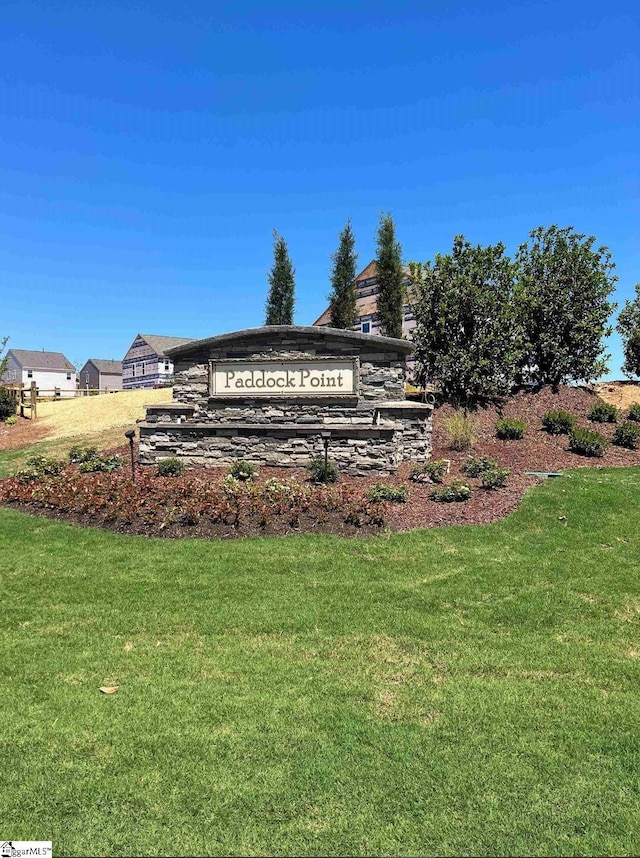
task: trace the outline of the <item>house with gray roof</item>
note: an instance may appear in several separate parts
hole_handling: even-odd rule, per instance
[[[165,354],[168,350],[191,342],[193,338],[184,338],[144,334],[138,334],[123,359],[122,364],[122,389],[137,389],[167,387],[172,385],[174,368],[173,361]]]
[[[122,389],[122,382],[123,370],[122,361],[98,359],[89,359],[78,373],[79,392],[90,391],[108,392]]]
[[[19,349],[10,349],[7,354],[7,367],[2,376],[2,381],[7,384],[23,384],[28,388],[35,380],[38,396],[45,397],[72,397],[76,395],[77,379],[75,366],[62,353]]]

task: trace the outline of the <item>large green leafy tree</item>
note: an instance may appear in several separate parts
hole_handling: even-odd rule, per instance
[[[266,304],[266,325],[292,325],[295,299],[295,273],[284,238],[274,230],[274,263],[268,277],[270,287]]]
[[[595,237],[576,233],[572,227],[561,228],[555,225],[534,229],[530,234],[530,240],[519,248],[517,258],[519,273],[519,304],[525,339],[525,348],[521,370],[523,379],[540,385],[549,384],[555,387],[568,381],[587,381],[597,378],[606,370],[608,357],[605,353],[603,339],[613,331],[608,321],[616,305],[609,301],[617,278],[613,273],[615,267],[607,246],[595,247]]]
[[[640,376],[640,284],[636,284],[635,288],[636,298],[625,302],[625,305],[619,316],[618,322],[616,327],[623,341],[624,362],[622,368],[623,372],[630,378]]]
[[[403,309],[406,291],[404,283],[405,279],[401,258],[401,247],[396,239],[394,222],[390,214],[382,214],[377,233],[377,276],[379,287],[379,293],[377,297],[377,312],[380,328],[383,335],[398,338],[402,338]]]
[[[339,247],[332,256],[331,283],[332,288],[329,297],[331,326],[340,329],[350,329],[356,324],[357,318],[355,276],[356,276],[357,255],[355,251],[355,237],[349,220],[339,235]]]
[[[478,400],[506,393],[511,389],[521,356],[521,335],[514,307],[516,274],[515,266],[501,243],[491,246],[472,246],[461,234],[454,238],[452,253],[436,256],[434,262],[409,266],[416,300],[413,306],[417,326],[414,332],[418,381],[423,382],[437,382],[446,398],[457,406],[472,407]]]

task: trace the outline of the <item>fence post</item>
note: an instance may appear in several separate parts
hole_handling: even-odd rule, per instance
[[[37,393],[36,382],[32,380],[30,389],[31,401],[31,419],[34,420],[37,418]]]

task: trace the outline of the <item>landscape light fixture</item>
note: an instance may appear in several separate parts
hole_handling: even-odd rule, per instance
[[[331,437],[331,431],[324,431],[319,434],[323,440],[324,446],[324,462],[325,476],[328,468],[328,453],[329,441]]]
[[[125,432],[125,437],[129,440],[130,448],[131,460],[132,480],[135,480],[135,473],[134,450],[134,446],[135,430],[131,429]]]

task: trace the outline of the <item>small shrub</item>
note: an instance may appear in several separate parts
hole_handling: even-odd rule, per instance
[[[636,422],[640,422],[640,403],[634,403],[629,407],[628,416],[628,420],[634,421]]]
[[[588,413],[588,418],[590,421],[602,423],[616,423],[618,420],[619,413],[616,406],[605,402],[598,402],[591,407]]]
[[[158,462],[158,475],[163,477],[176,476],[181,476],[185,470],[185,463],[176,457],[169,457]]]
[[[69,462],[72,464],[78,464],[90,461],[99,457],[97,448],[93,447],[86,447],[86,448],[74,446],[69,452]]]
[[[542,418],[542,425],[545,430],[553,435],[569,434],[576,428],[576,418],[568,412],[561,410],[550,410]]]
[[[106,473],[110,473],[119,468],[124,462],[118,454],[111,456],[102,456],[98,455],[93,458],[81,463],[79,467],[80,472],[85,473],[92,473],[97,472]]]
[[[6,387],[0,387],[0,421],[3,421],[10,417],[14,416],[16,412],[16,404],[12,395]]]
[[[482,486],[487,489],[496,489],[505,487],[507,483],[507,479],[511,471],[506,467],[494,467],[483,472],[480,477]]]
[[[472,490],[470,486],[461,480],[455,479],[448,485],[441,488],[433,488],[431,492],[431,499],[437,502],[460,502],[468,500],[471,496]]]
[[[12,426],[16,424],[17,422],[17,417],[14,415],[10,415],[12,416],[7,417],[5,421],[5,425],[8,426]]]
[[[229,470],[229,475],[242,482],[254,480],[258,472],[257,466],[242,460],[233,463]]]
[[[337,481],[338,473],[335,463],[329,460],[325,463],[324,457],[314,457],[309,462],[306,467],[312,482],[317,483],[333,483]]]
[[[571,451],[581,455],[596,457],[602,457],[608,445],[608,441],[604,436],[593,430],[577,428],[571,434],[569,440],[569,447]]]
[[[487,471],[488,471],[497,467],[497,463],[492,459],[485,457],[469,457],[463,464],[461,469],[468,477],[477,478]]]
[[[22,482],[28,482],[48,476],[57,476],[62,473],[64,466],[64,462],[53,458],[49,458],[41,455],[36,455],[29,458],[26,463],[27,467],[16,474],[17,479]]]
[[[613,438],[613,442],[615,445],[635,450],[640,446],[640,425],[633,422],[627,421],[616,428]]]
[[[517,419],[499,419],[496,424],[496,436],[502,440],[520,440],[524,437],[527,427],[525,422]]]
[[[27,466],[37,471],[42,475],[59,475],[64,468],[64,462],[53,458],[40,455],[36,455],[27,459]]]
[[[411,468],[409,475],[409,479],[413,482],[426,482],[443,483],[448,467],[448,462],[445,460],[433,460],[422,464],[417,465]]]
[[[407,488],[402,486],[396,487],[382,483],[377,483],[367,491],[367,495],[368,499],[374,502],[388,501],[394,503],[405,503],[408,497],[408,492]]]
[[[476,441],[473,423],[470,417],[462,411],[458,410],[454,415],[444,421],[444,427],[448,437],[449,448],[458,451],[464,451],[470,449]]]

